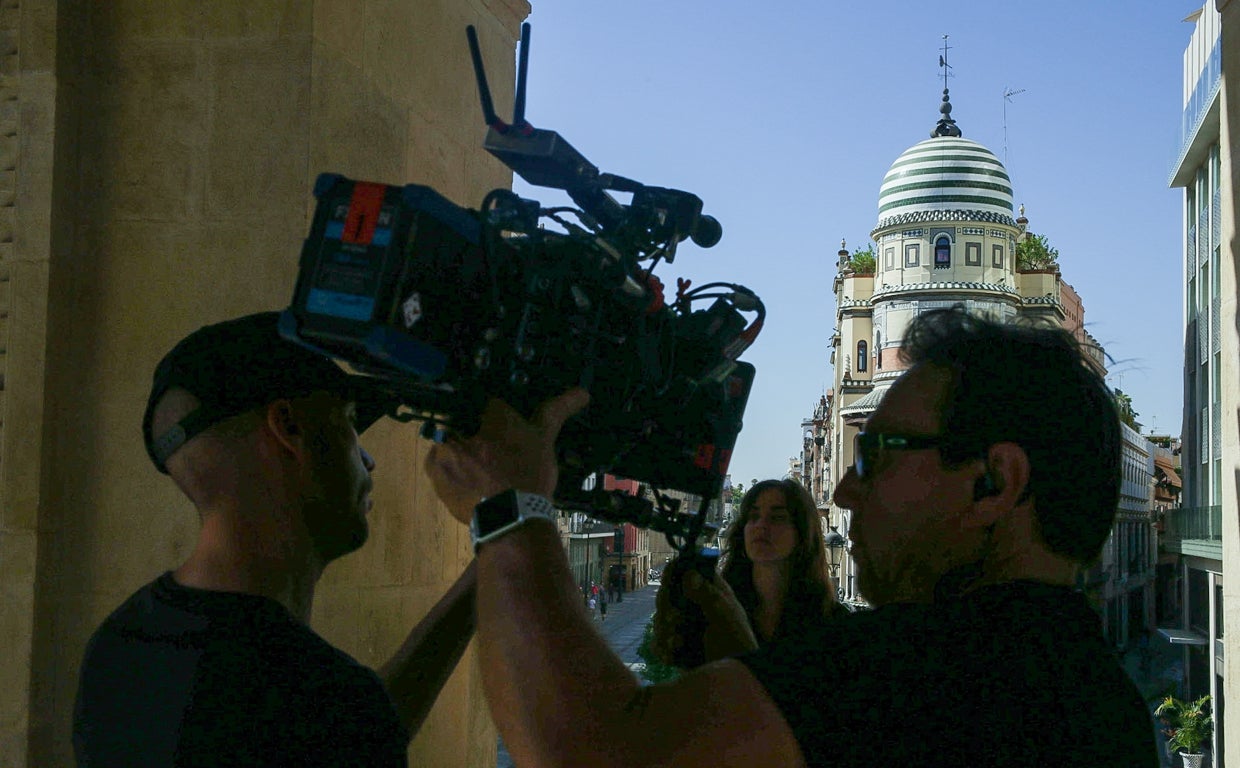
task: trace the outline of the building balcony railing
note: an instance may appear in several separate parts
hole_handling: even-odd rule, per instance
[[[1199,507],[1186,507],[1168,510],[1165,519],[1165,539],[1169,541],[1196,540],[1222,541],[1222,510],[1221,505]]]
[[[1179,138],[1169,172],[1169,179],[1174,187],[1174,182],[1198,132],[1209,110],[1219,93],[1222,79],[1221,58],[1221,37],[1214,41],[1213,46],[1182,113]]]
[[[617,528],[614,524],[603,522],[588,518],[571,519],[568,526],[569,535],[579,535],[592,537],[596,536],[613,534]]]

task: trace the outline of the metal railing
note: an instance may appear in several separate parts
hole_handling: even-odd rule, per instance
[[[1221,505],[1186,507],[1167,510],[1165,520],[1165,537],[1169,540],[1222,540],[1222,509]]]

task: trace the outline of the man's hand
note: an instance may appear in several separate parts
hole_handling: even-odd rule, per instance
[[[722,576],[717,574],[712,580],[705,579],[679,557],[664,569],[661,587],[656,596],[656,608],[651,646],[657,657],[665,663],[684,668],[694,668],[703,664],[756,649],[758,644],[743,607]]]
[[[691,571],[685,575],[684,589],[686,597],[701,607],[706,619],[706,630],[704,640],[706,658],[708,662],[736,655],[757,649],[758,643],[754,632],[743,607],[726,581],[718,573],[712,580],[705,579],[700,574]]]
[[[539,494],[549,498],[553,495],[558,477],[555,443],[564,422],[587,405],[590,396],[584,389],[574,388],[543,403],[528,422],[503,401],[492,398],[484,409],[478,434],[466,439],[450,438],[448,442],[433,446],[427,456],[425,467],[439,496],[457,520],[467,524],[472,517],[474,506],[482,499],[510,489]]]

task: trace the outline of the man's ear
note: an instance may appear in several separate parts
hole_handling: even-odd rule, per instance
[[[289,399],[278,399],[268,404],[265,409],[264,427],[282,448],[298,455],[304,450],[304,442],[305,426],[302,422],[301,417]]]
[[[1029,480],[1030,468],[1028,457],[1024,449],[1015,443],[1004,442],[991,445],[983,461],[976,462],[982,473],[974,480],[973,501],[966,518],[962,522],[969,527],[991,527],[1008,512],[1019,505]]]
[[[1031,467],[1027,453],[1020,445],[1010,442],[1000,442],[990,446],[986,458],[986,472],[988,492],[975,500],[982,504],[996,504],[1003,508],[1014,508],[1024,500],[1031,473]]]

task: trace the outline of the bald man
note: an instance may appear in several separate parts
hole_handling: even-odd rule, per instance
[[[193,551],[180,566],[141,588],[109,617],[91,638],[82,664],[73,740],[81,766],[286,765],[405,766],[407,746],[473,634],[474,569],[470,567],[377,674],[326,642],[308,626],[316,583],[330,562],[364,545],[375,461],[359,444],[358,434],[396,405],[360,377],[347,375],[331,361],[279,337],[276,313],[262,313],[204,327],[180,342],[158,366],[142,424],[147,451],[158,470],[168,475],[199,511],[202,526]]]

